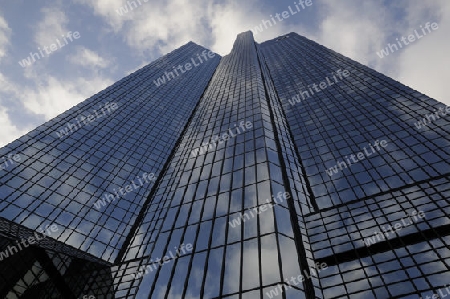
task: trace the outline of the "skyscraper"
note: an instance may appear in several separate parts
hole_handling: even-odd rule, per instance
[[[9,298],[201,298],[413,298],[450,294],[450,236],[449,206],[450,150],[450,108],[375,71],[299,35],[291,33],[260,44],[255,43],[251,32],[239,34],[229,55],[221,57],[193,43],[189,43],[137,71],[1,149],[0,201],[0,294]]]

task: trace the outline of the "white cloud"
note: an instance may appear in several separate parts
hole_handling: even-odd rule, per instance
[[[418,16],[417,10],[427,11],[419,5],[413,7],[409,12],[408,18],[414,25],[413,29],[418,29],[427,22],[435,22],[439,24],[439,29],[428,34],[412,44],[407,46],[401,53],[398,62],[399,73],[398,77],[400,82],[410,86],[415,89],[450,106],[450,99],[448,96],[447,86],[450,75],[450,59],[447,57],[450,52],[450,41],[448,37],[450,30],[450,2],[439,2],[434,5],[435,16],[425,17]],[[424,6],[429,6],[431,3],[424,3]]]
[[[361,30],[367,26],[369,26],[371,31],[374,31],[373,28],[377,28],[376,24],[371,24],[371,20],[365,19],[366,15],[361,18],[355,18],[358,12],[362,8],[355,8],[351,2],[340,3],[340,5],[336,5],[329,3],[322,3],[319,9],[320,18],[323,18],[318,31],[317,34],[318,41],[328,47],[332,47],[336,51],[346,55],[350,55],[355,52],[357,46],[355,42],[359,38],[363,36]],[[368,12],[367,16],[371,16]],[[361,13],[365,13],[362,10]]]
[[[450,43],[448,39],[450,11],[450,3],[442,2],[405,1],[400,4],[395,2],[391,3],[387,7],[375,2],[350,0],[338,4],[326,2],[322,2],[323,21],[317,34],[317,41],[322,44],[340,53],[369,66],[409,86],[441,101],[450,102],[445,96],[444,86],[450,75],[450,62],[447,57],[450,47]],[[412,44],[405,47],[382,59],[377,56],[376,52],[387,46],[389,42],[394,43],[396,37],[406,36],[428,21],[435,21],[439,23],[440,29]],[[400,13],[404,14],[402,19],[397,18]]]
[[[0,73],[0,94],[6,99],[13,99],[17,102],[22,104],[24,108],[37,115],[43,115],[47,121],[91,96],[114,82],[97,74],[87,78],[85,77],[75,79],[71,78],[61,78],[49,75],[49,71],[43,63],[23,70],[23,74],[29,83],[25,84],[12,81]],[[38,46],[44,47],[54,43],[56,39],[67,33],[68,18],[61,8],[60,2],[55,5],[41,8],[42,18],[34,27],[34,40]],[[2,128],[0,135],[0,146],[7,144],[33,128],[19,128],[14,125],[15,121],[11,116],[11,112],[7,107],[6,101],[1,103],[3,107],[0,111],[0,124]],[[71,58],[78,59],[78,64],[83,65],[89,64],[97,69],[107,67],[110,63],[93,51],[83,48]],[[9,44],[10,29],[4,19],[0,16],[0,58],[5,55],[6,49]]]
[[[380,63],[376,52],[384,45],[383,41],[392,21],[388,8],[381,6],[375,2],[361,1],[352,1],[339,2],[339,4],[327,2],[321,3],[318,9],[323,20],[317,33],[317,42],[353,59],[366,64],[373,63],[377,65]]]
[[[450,47],[450,42],[447,37],[450,29],[450,3],[433,1],[424,2],[419,0],[392,2],[385,5],[370,1],[349,0],[338,4],[316,1],[310,9],[320,21],[316,27],[299,25],[303,21],[281,22],[254,37],[261,42],[292,31],[298,32],[330,48],[369,66],[439,100],[450,102],[445,96],[444,88],[450,72],[450,61],[447,57]],[[255,0],[244,2],[236,0],[225,0],[221,2],[174,0],[158,3],[145,2],[122,16],[116,12],[128,1],[120,0],[74,0],[92,9],[94,15],[100,16],[107,25],[99,32],[116,32],[129,47],[142,57],[142,61],[152,60],[192,40],[222,55],[229,53],[237,34],[254,28],[264,19],[280,10],[270,11]],[[46,76],[45,64],[24,69],[25,78],[29,79],[32,85],[12,84],[0,75],[0,92],[12,94],[34,113],[44,115],[48,120],[113,82],[96,72],[93,79],[75,79]],[[40,46],[47,46],[67,32],[68,19],[58,0],[55,6],[41,8],[42,18],[34,28],[34,40]],[[428,21],[439,23],[439,30],[388,57],[381,59],[375,54],[395,38],[409,33]],[[109,68],[115,64],[107,57],[84,47],[79,47],[75,54],[68,58],[71,63],[96,70]],[[0,15],[0,59],[5,56],[10,42],[11,29]],[[305,10],[289,19],[300,18],[309,12]],[[7,110],[3,109],[0,117],[7,117]]]
[[[74,2],[85,5],[93,9],[93,14],[103,17],[106,22],[110,25],[114,32],[118,32],[122,27],[125,22],[132,19],[133,15],[132,13],[127,13],[122,16],[116,12],[122,7],[128,3],[123,0],[100,0],[96,1],[86,0],[74,0]],[[147,3],[144,4],[151,6],[153,4]]]
[[[1,16],[0,17],[0,59],[5,56],[6,56],[8,46],[10,45],[10,40],[11,30],[8,25],[8,24],[5,19]]]
[[[146,57],[155,50],[159,51],[159,56],[175,49],[191,40],[224,56],[229,53],[237,34],[249,30],[258,24],[265,15],[258,9],[258,2],[254,0],[243,2],[235,0],[229,0],[216,4],[206,0],[199,0],[194,2],[185,0],[181,1],[170,0],[165,2],[153,3],[141,1],[141,5],[120,16],[116,11],[127,2],[117,0],[112,2],[102,1],[93,2],[86,0],[77,0],[78,3],[86,5],[92,8],[95,15],[101,16],[114,32],[118,32],[130,47]],[[282,34],[283,30],[282,23],[275,31]]]
[[[6,107],[0,107],[0,129],[1,127],[0,134],[0,147],[3,146],[16,139],[28,132],[30,130],[24,129],[20,129],[15,126],[10,119],[8,115],[8,111]]]
[[[0,128],[2,128],[0,131],[0,147],[5,145],[14,140],[18,138],[33,128],[19,129],[13,122],[8,114],[9,110],[6,105],[4,108],[0,106]],[[15,94],[18,90],[16,86],[5,76],[0,72],[0,94],[6,98],[10,96]],[[4,103],[1,104],[5,105]]]
[[[440,100],[444,100],[444,80],[449,77],[449,60],[445,58],[450,45],[447,38],[450,18],[449,3],[436,1],[426,2],[419,0],[383,3],[376,1],[350,0],[338,3],[316,1],[308,10],[314,10],[322,21],[318,27],[307,30],[305,26],[288,24],[280,22],[255,36],[257,41],[261,42],[292,31],[301,33],[307,32],[306,36],[340,53],[369,66],[412,87]],[[127,3],[120,0],[91,2],[87,0],[76,0],[80,3],[90,6],[114,31],[118,32],[130,47],[145,57],[157,50],[160,54],[164,54],[195,38],[194,42],[204,46],[222,55],[228,54],[237,34],[252,29],[277,11],[268,11],[255,0],[246,1],[228,0],[218,3],[212,3],[206,0],[199,0],[194,2],[170,0],[156,4],[142,1],[140,5],[121,16],[115,11]],[[394,37],[407,34],[421,24],[434,19],[438,22],[441,29],[426,39],[381,60],[376,54]],[[309,11],[304,10],[298,15],[290,18],[300,18]]]
[[[246,28],[253,32],[255,40],[260,43],[273,39],[291,32],[295,32],[302,35],[307,31],[305,27],[301,25],[300,20],[310,14],[316,9],[317,5],[306,6],[295,13],[296,8],[293,3],[290,4],[271,11],[261,12],[256,12],[253,8],[246,14],[252,14],[253,18]],[[283,11],[288,12],[288,17],[285,22],[283,18],[280,22],[279,18]],[[312,34],[306,34],[310,39]],[[253,6],[258,4],[255,2]]]
[[[56,41],[57,38],[60,38],[68,32],[66,26],[68,22],[68,18],[58,5],[56,5],[49,7],[45,7],[41,9],[43,16],[42,20],[36,25],[34,40],[37,45],[43,47],[48,46]]]
[[[218,4],[211,8],[211,18],[210,16],[212,30],[214,37],[214,42],[211,47],[215,51],[222,55],[225,55],[229,53],[237,35],[242,32],[250,30],[257,25],[263,17],[262,13],[255,11],[257,10],[251,11],[249,6],[242,8],[241,4],[234,0],[223,4]],[[258,37],[264,36],[268,31],[260,33]],[[255,1],[250,1],[250,5]]]
[[[79,65],[84,67],[94,69],[101,68],[105,68],[109,66],[110,65],[110,61],[102,57],[100,57],[98,53],[84,47],[81,46],[77,48],[76,53],[75,53],[67,58],[71,63],[75,65]]]
[[[51,76],[44,79],[38,79],[36,82],[36,88],[27,90],[23,93],[27,96],[22,98],[25,107],[37,114],[41,114],[45,116],[46,119],[50,119],[74,106],[90,96],[105,88],[113,83],[111,80],[97,77],[93,78],[81,78],[74,80],[63,81]]]
[[[80,78],[76,80],[70,80],[64,81],[50,76],[44,79],[35,81],[35,87],[24,87],[15,85],[5,81],[0,73],[0,92],[3,94],[8,94],[22,103],[26,109],[37,115],[44,115],[45,119],[48,120],[71,108],[96,93],[102,90],[114,82],[111,80],[99,77],[89,78]],[[0,147],[1,147],[14,140],[33,129],[35,127],[30,127],[19,129],[10,118],[6,107],[0,107],[0,126],[3,130],[0,130]]]
[[[14,85],[4,74],[0,73],[0,92],[6,93],[10,93],[14,91],[15,90],[15,86]]]
[[[145,3],[141,6],[128,13],[133,15],[133,19],[126,34],[126,38],[127,44],[136,49],[143,51],[153,47],[157,43],[160,52],[165,53],[170,51],[188,42],[191,36],[196,36],[200,43],[207,38],[205,30],[198,30],[206,16],[204,8],[209,5],[205,0],[201,0],[194,4],[183,1],[170,1],[164,2],[159,5]],[[168,18],[167,16],[177,12],[176,17]]]
[[[82,77],[76,79],[68,78],[64,80],[47,74],[41,67],[35,66],[36,67],[24,69],[24,75],[33,83],[29,86],[25,86],[13,83],[0,73],[0,92],[21,102],[27,110],[35,114],[44,116],[46,120],[50,119],[71,108],[85,99],[102,90],[114,82],[111,80],[100,76]],[[4,144],[12,139],[1,139]]]
[[[236,0],[231,0],[218,4],[213,4],[206,0],[200,0],[195,3],[187,1],[178,1],[172,0],[158,4],[141,1],[142,5],[121,16],[115,11],[128,2],[120,0],[101,0],[92,2],[87,0],[75,0],[79,3],[92,8],[94,14],[102,17],[108,25],[108,29],[120,34],[128,46],[147,59],[157,50],[156,57],[171,51],[191,40],[205,46],[222,55],[228,54],[237,34],[250,29],[258,24],[267,15],[255,10],[257,2],[252,0],[244,4]],[[9,84],[9,92],[33,113],[43,115],[47,120],[54,117],[114,82],[96,74],[93,79],[78,79],[60,78],[49,75],[43,63],[34,67],[24,69],[24,76],[31,82],[31,86],[27,87]],[[68,19],[60,4],[54,6],[41,9],[43,16],[36,26],[34,39],[38,46],[47,46],[52,43],[63,34],[67,33]],[[93,69],[109,68],[113,63],[94,51],[80,46],[74,54],[66,58],[73,64]],[[279,35],[283,33],[283,23],[274,30],[268,31],[263,34]],[[167,15],[177,16],[172,18]]]

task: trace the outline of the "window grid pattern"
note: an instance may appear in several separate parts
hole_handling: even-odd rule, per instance
[[[308,182],[302,171],[303,166],[300,160],[294,144],[290,129],[288,125],[277,93],[272,81],[270,72],[267,67],[263,53],[259,49],[258,54],[261,60],[261,65],[267,88],[268,96],[274,116],[274,124],[277,129],[277,133],[281,148],[280,152],[285,163],[284,166],[288,176],[290,190],[292,194],[292,200],[301,237],[302,248],[305,252],[306,261],[309,269],[315,268],[315,263],[313,253],[310,245],[308,233],[305,224],[304,215],[314,212],[314,203],[315,199],[311,198],[311,194],[307,187]],[[311,270],[309,271],[315,294],[320,294],[320,282]],[[292,286],[292,282],[288,282],[286,286]]]
[[[444,294],[450,278],[449,264],[448,260],[450,256],[450,236],[425,241],[412,245],[406,245],[400,248],[393,248],[388,251],[374,254],[370,256],[329,266],[329,271],[319,273],[324,298],[422,298],[431,297],[442,288]]]
[[[261,45],[279,95],[283,100],[283,107],[303,162],[319,208],[325,208],[382,192],[418,181],[440,176],[449,173],[450,143],[446,137],[450,129],[450,115],[442,117],[422,132],[418,132],[414,123],[443,105],[442,104],[366,67],[296,34],[289,34],[290,38],[279,41],[268,41]],[[387,147],[367,158],[346,168],[338,169],[338,173],[330,176],[325,171],[351,155],[362,151],[377,139],[388,141]],[[308,86],[324,81],[339,69],[349,71],[351,75],[294,105],[289,103],[293,96],[308,90]]]
[[[188,72],[167,82],[158,88],[153,81],[164,75],[164,71],[173,71],[172,66],[185,63],[205,49],[193,43],[189,43],[128,76],[1,149],[0,155],[17,154],[21,155],[21,162],[0,173],[0,216],[33,229],[49,223],[57,224],[60,228],[56,239],[109,261],[113,261],[154,182],[139,184],[137,178],[145,173],[158,175],[161,170],[190,115],[204,90],[220,59],[217,55]],[[100,107],[105,107],[106,102],[116,102],[118,108],[88,124],[78,126],[64,138],[58,138],[57,133],[68,124],[77,124],[76,117],[94,115],[96,109],[101,116]],[[114,201],[99,209],[93,205],[108,193],[114,196],[114,192],[130,184],[133,180],[139,185],[130,192],[118,193]],[[190,85],[190,94],[185,93],[185,85]]]
[[[253,208],[266,204],[266,199],[271,199],[271,195],[285,190],[281,176],[281,170],[277,155],[273,129],[267,104],[254,42],[250,34],[246,33],[238,36],[231,54],[223,58],[191,121],[185,134],[160,184],[138,232],[132,241],[124,260],[136,271],[154,263],[156,258],[166,256],[182,243],[194,245],[192,251],[172,260],[142,276],[137,297],[166,296],[176,298],[185,296],[210,298],[240,294],[244,297],[254,298],[264,296],[263,292],[274,287],[283,280],[300,273],[295,246],[288,208],[285,201],[275,207],[242,222],[240,226],[232,227],[228,224],[243,213],[250,213]],[[194,157],[191,151],[209,141],[212,136],[221,134],[242,121],[251,121],[252,128]],[[125,289],[133,289],[136,281],[130,278],[122,283],[119,292],[125,297]],[[304,298],[301,285],[288,291],[290,298]]]
[[[389,225],[399,223],[403,226],[395,233],[390,232],[382,238],[377,238],[376,242],[383,240],[391,241],[399,237],[404,237],[411,234],[418,234],[422,231],[432,228],[437,229],[441,226],[446,226],[450,224],[450,202],[448,198],[450,191],[450,177],[440,179],[402,189],[386,194],[314,214],[305,217],[312,247],[316,258],[322,258],[341,253],[354,249],[365,246],[364,240],[379,232],[385,232]],[[414,211],[422,211],[425,217],[411,217]],[[418,238],[425,238],[424,235]]]
[[[282,289],[280,298],[406,298],[431,296],[450,281],[450,229],[449,116],[441,117],[420,130],[415,124],[442,104],[362,65],[294,33],[257,45],[251,32],[238,35],[231,53],[223,58],[216,57],[156,88],[155,81],[174,66],[188,62],[205,49],[191,42],[123,79],[0,150],[0,157],[20,153],[22,161],[0,173],[0,218],[0,253],[14,240],[28,237],[36,228],[53,223],[59,225],[59,234],[0,262],[0,268],[16,273],[9,275],[0,274],[0,291],[8,290],[16,297],[34,288],[39,297],[62,297],[94,295],[98,298],[264,298],[274,289]],[[55,133],[81,115],[85,115],[107,102],[118,102],[118,110],[90,125],[82,126],[64,138],[57,138]],[[376,139],[389,141],[387,148],[331,176],[324,171]],[[105,193],[126,185],[144,173],[155,173],[157,179],[98,210],[93,205]],[[349,76],[293,106],[288,101],[312,84],[318,84],[340,69],[349,71]],[[413,211],[420,211],[426,216],[367,247],[366,240],[387,226],[399,223]],[[319,262],[326,262],[328,269],[313,273],[307,283],[293,284],[288,279],[299,275]],[[275,201],[271,196],[288,192],[292,198]],[[220,144],[213,136],[236,133]],[[175,253],[182,243],[186,251]],[[168,257],[162,266],[156,260]]]

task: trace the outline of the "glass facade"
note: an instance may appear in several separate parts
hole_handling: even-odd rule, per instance
[[[297,218],[302,220],[314,261],[328,264],[327,270],[318,272],[320,286],[313,295],[319,298],[425,298],[443,298],[450,294],[446,288],[450,282],[450,205],[450,137],[450,115],[444,114],[445,105],[367,67],[294,33],[260,44],[261,51],[286,117],[283,121],[289,125],[293,143],[307,179],[304,185],[311,195],[305,204],[312,209],[297,209]],[[426,127],[416,125],[421,120],[427,123]],[[377,140],[386,146],[375,146]],[[288,156],[286,161],[296,161]]]
[[[251,32],[239,34],[229,55],[221,57],[191,42],[137,71],[1,149],[0,156],[4,160],[0,176],[0,295],[9,298],[190,298],[418,298],[448,292],[445,288],[450,281],[450,183],[450,117],[442,112],[442,104],[375,71],[299,35],[291,33],[260,44],[255,43]]]

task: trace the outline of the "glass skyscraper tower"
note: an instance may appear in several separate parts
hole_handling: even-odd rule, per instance
[[[4,147],[0,151],[0,297],[15,298],[414,298],[450,295],[450,137],[450,108],[398,82],[295,33],[291,33],[260,44],[256,44],[250,31],[239,34],[229,55],[221,57],[191,42],[144,67]]]

